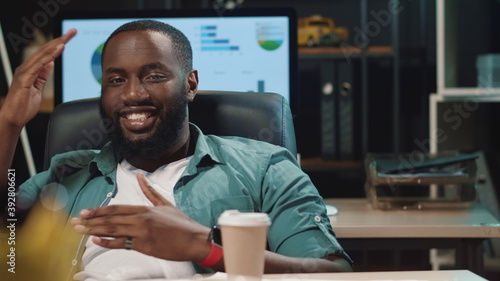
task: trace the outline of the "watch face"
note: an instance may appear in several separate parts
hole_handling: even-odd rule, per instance
[[[212,242],[217,245],[221,247],[222,247],[222,242],[220,229],[216,226],[215,225],[212,229]]]

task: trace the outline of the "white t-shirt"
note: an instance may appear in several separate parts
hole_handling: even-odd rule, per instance
[[[192,277],[196,272],[191,262],[181,262],[164,260],[143,254],[134,250],[116,249],[111,249],[100,247],[92,242],[92,237],[89,237],[86,244],[86,249],[83,255],[82,260],[83,271],[76,274],[74,279],[87,281],[94,280],[122,280],[156,278],[183,278]],[[137,172],[142,172],[152,187],[170,202],[175,205],[173,193],[173,188],[185,169],[191,157],[189,157],[168,164],[159,168],[154,173],[149,173],[141,170],[133,166],[125,160],[118,164],[116,176],[118,190],[116,196],[110,200],[109,205],[117,204],[140,205],[153,206],[141,190],[136,177]]]

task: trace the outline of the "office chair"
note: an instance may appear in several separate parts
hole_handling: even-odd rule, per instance
[[[295,134],[292,117],[288,103],[283,96],[273,93],[208,91],[199,91],[194,100],[189,105],[189,120],[198,126],[206,134],[212,134],[222,136],[239,136],[264,141],[287,148],[296,156],[296,145]],[[107,134],[112,125],[101,120],[99,112],[99,98],[74,101],[61,104],[56,107],[49,120],[44,159],[44,170],[49,167],[51,158],[57,154],[73,150],[86,149],[100,149],[109,140]]]

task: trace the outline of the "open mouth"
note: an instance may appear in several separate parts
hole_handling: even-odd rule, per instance
[[[151,113],[149,112],[143,112],[139,113],[133,113],[127,114],[123,117],[133,122],[140,122],[144,121],[151,116]]]
[[[123,109],[119,112],[121,123],[123,128],[134,133],[141,133],[149,131],[153,129],[155,122],[157,118],[157,108],[150,106],[140,106],[136,107],[132,107]]]

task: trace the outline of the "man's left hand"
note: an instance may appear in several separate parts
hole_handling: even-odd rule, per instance
[[[142,190],[146,196],[154,205],[154,207],[125,205],[113,205],[90,209],[84,209],[80,211],[80,218],[72,218],[71,222],[77,232],[94,236],[92,241],[99,246],[114,249],[124,249],[128,238],[132,241],[131,248],[145,254],[168,260],[183,261],[201,261],[209,254],[211,247],[208,240],[209,228],[196,222],[183,213],[153,189],[146,181],[143,174],[139,173],[137,177]]]

